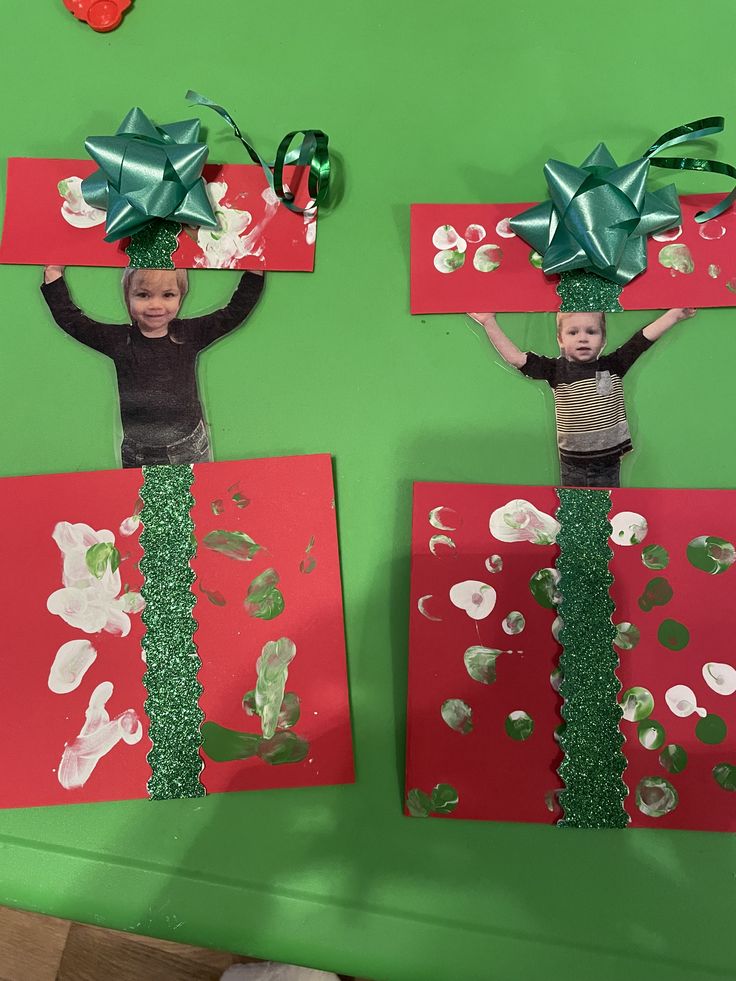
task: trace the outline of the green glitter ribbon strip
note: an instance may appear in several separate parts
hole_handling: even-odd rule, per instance
[[[565,725],[559,738],[565,757],[558,771],[566,787],[559,796],[565,817],[558,823],[562,827],[593,828],[624,828],[629,822],[622,803],[627,793],[622,777],[626,764],[621,748],[624,740],[620,730],[621,711],[616,697],[621,687],[615,672],[619,662],[613,647],[615,632],[611,618],[614,608],[609,592],[613,579],[608,567],[612,554],[608,543],[611,527],[607,518],[611,504],[609,492],[600,490],[558,489],[560,505],[557,516],[562,526],[558,539],[560,550],[557,566],[560,576],[559,589],[562,595],[559,612],[564,624],[560,637],[564,651],[559,663],[564,677],[560,690],[563,700],[562,715]]]
[[[147,786],[150,799],[165,799],[205,796],[205,789],[199,780],[203,765],[199,753],[201,742],[200,726],[204,716],[197,702],[203,690],[197,679],[201,663],[193,639],[196,622],[191,614],[196,600],[190,588],[195,578],[190,563],[196,549],[190,512],[194,501],[190,492],[193,476],[191,466],[144,466],[141,495],[144,505],[141,516],[144,529],[140,539],[144,554],[140,564],[145,581],[141,591],[146,603],[142,618],[147,630],[142,642],[148,668],[143,679],[148,695],[145,704],[152,747],[147,758],[153,772]]]
[[[178,236],[182,225],[157,218],[131,237],[129,244],[125,250],[129,258],[129,264],[131,268],[147,269],[176,269],[172,258],[173,254],[178,248]]]
[[[606,280],[594,273],[584,270],[575,270],[561,273],[556,289],[561,301],[560,312],[623,312],[619,300],[623,287]]]
[[[270,187],[289,210],[302,215],[305,210],[293,203],[293,195],[285,189],[283,182],[283,169],[286,164],[309,167],[308,188],[312,203],[309,207],[317,207],[325,201],[328,195],[331,165],[328,148],[329,137],[323,131],[315,129],[296,130],[286,134],[280,142],[273,164],[266,162],[245,137],[228,111],[196,91],[190,90],[186,96],[187,101],[213,109],[230,125],[236,138],[240,141],[253,162],[260,165]],[[299,134],[303,137],[298,149],[290,150],[291,143]]]

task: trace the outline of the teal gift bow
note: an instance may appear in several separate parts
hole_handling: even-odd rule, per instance
[[[657,191],[647,191],[645,186],[650,164],[661,168],[715,172],[736,178],[736,169],[722,162],[693,158],[651,158],[662,149],[723,131],[724,117],[708,117],[676,128],[662,135],[638,160],[619,168],[603,142],[577,167],[550,158],[543,168],[551,199],[521,213],[510,220],[511,229],[543,256],[543,271],[547,274],[557,274],[577,269],[585,269],[619,285],[625,285],[647,268],[646,237],[681,223],[681,213],[675,185],[669,185]],[[736,189],[706,212],[699,213],[695,220],[702,222],[721,214],[736,197]]]
[[[199,142],[199,120],[187,120],[156,127],[141,109],[133,108],[125,117],[114,136],[89,137],[85,142],[85,147],[100,169],[82,182],[81,192],[88,205],[107,211],[105,241],[112,242],[135,234],[155,219],[167,219],[190,225],[217,228],[218,224],[207,194],[202,172],[207,156],[207,144]]]
[[[327,197],[329,191],[330,165],[328,146],[329,137],[323,131],[314,129],[292,131],[284,136],[280,143],[273,163],[266,162],[245,137],[228,111],[195,91],[189,90],[186,96],[187,101],[211,108],[227,121],[253,161],[261,166],[269,186],[289,210],[302,215],[307,209],[295,205],[293,194],[285,188],[283,181],[283,169],[286,164],[309,167],[308,188],[311,201],[309,209],[319,206]],[[291,143],[300,134],[303,138],[298,149],[290,150]]]

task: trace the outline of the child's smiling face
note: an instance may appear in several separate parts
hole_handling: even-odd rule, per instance
[[[167,335],[170,322],[178,315],[182,300],[182,294],[177,283],[176,271],[172,270],[140,270],[135,273],[131,282],[128,299],[131,318],[135,321],[143,334],[148,337],[162,337]]]
[[[558,340],[562,356],[570,361],[586,363],[597,359],[605,343],[605,339],[600,314],[594,313],[566,313],[558,331]]]

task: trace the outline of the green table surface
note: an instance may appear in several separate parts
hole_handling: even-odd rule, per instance
[[[541,167],[548,155],[579,162],[600,138],[621,161],[632,159],[670,126],[716,112],[731,113],[730,130],[703,150],[736,161],[732,1],[594,4],[582,0],[442,3],[431,0],[347,2],[138,0],[117,32],[100,36],[73,20],[59,0],[4,4],[0,67],[4,151],[15,156],[81,157],[86,135],[111,131],[134,104],[162,123],[191,114],[183,96],[190,86],[227,106],[265,156],[286,131],[304,125],[324,128],[335,150],[337,202],[320,216],[315,274],[273,274],[253,319],[202,357],[200,376],[218,460],[331,451],[335,459],[357,778],[355,786],[225,795],[191,801],[118,803],[0,812],[0,903],[134,931],[384,979],[637,978],[677,981],[733,977],[734,839],[727,835],[655,831],[589,832],[523,825],[405,819],[402,813],[411,486],[413,480],[548,484],[558,480],[550,393],[501,366],[479,330],[462,316],[411,317],[408,312],[409,204],[536,199],[544,194]],[[39,269],[2,266],[0,473],[6,475],[115,468],[117,416],[112,366],[56,331],[38,294]],[[636,449],[622,468],[627,486],[734,487],[733,380],[736,357],[736,311],[711,310],[671,331],[626,377]],[[68,274],[75,297],[93,316],[123,319],[117,270],[73,270]],[[512,315],[503,321],[518,344],[552,355],[555,346],[551,315]],[[211,309],[230,294],[235,273],[194,273],[188,311]],[[245,162],[244,153],[217,117],[201,109],[214,160]],[[651,318],[631,312],[610,318],[610,348]],[[727,180],[685,175],[678,186],[687,192],[728,190]],[[2,657],[38,656],[30,629],[26,652],[3,649]],[[3,733],[26,752],[33,733]]]

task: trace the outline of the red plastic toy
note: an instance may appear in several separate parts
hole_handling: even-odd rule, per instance
[[[124,12],[131,6],[132,0],[63,0],[65,7],[79,20],[85,22],[97,32],[106,32],[111,31],[118,27],[122,20]]]

